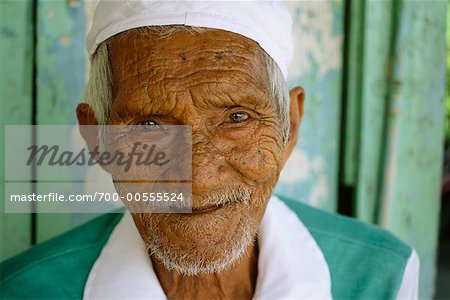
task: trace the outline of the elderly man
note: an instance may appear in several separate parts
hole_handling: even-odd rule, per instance
[[[87,43],[91,59],[90,79],[87,86],[86,101],[78,106],[77,114],[80,125],[141,125],[151,127],[166,125],[189,125],[192,129],[192,214],[151,214],[139,213],[107,214],[52,240],[37,246],[2,264],[1,298],[172,299],[328,299],[332,298],[355,299],[417,298],[418,259],[415,252],[385,231],[350,219],[325,213],[288,199],[281,200],[271,195],[280,173],[295,145],[303,110],[304,92],[299,86],[288,91],[286,80],[287,68],[293,52],[290,16],[281,2],[190,2],[107,1],[99,3]],[[88,133],[81,129],[88,145],[94,143]],[[115,182],[118,193],[122,187]]]

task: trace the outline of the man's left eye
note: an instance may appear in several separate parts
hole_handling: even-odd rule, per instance
[[[245,121],[249,118],[249,115],[247,113],[243,112],[238,112],[230,115],[228,120],[225,122],[230,123],[237,123]]]
[[[144,121],[139,123],[137,127],[140,131],[151,132],[162,132],[167,130],[169,129],[165,126],[160,124],[155,121],[151,120],[146,120]]]

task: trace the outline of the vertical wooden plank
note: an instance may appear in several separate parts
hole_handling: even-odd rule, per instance
[[[276,192],[297,200],[331,211],[336,210],[339,152],[339,144],[342,68],[342,54],[344,1],[285,1],[293,18],[293,31],[296,47],[293,62],[290,68],[288,81],[290,86],[300,85],[305,89],[306,97],[304,115],[300,129],[297,145],[281,174],[279,183],[276,188]]]
[[[82,100],[85,80],[86,52],[85,48],[86,24],[84,5],[83,1],[53,1],[38,0],[38,39],[37,52],[38,74],[38,124],[76,124],[75,105]]]
[[[85,47],[86,23],[84,1],[54,1],[38,0],[38,20],[37,71],[38,87],[37,96],[38,100],[37,115],[38,124],[53,125],[76,124],[75,108],[77,103],[82,101],[85,79],[86,54]],[[41,242],[67,230],[83,221],[86,217],[76,214],[50,214],[40,213],[37,217],[37,241]]]
[[[384,1],[372,0],[366,2],[365,13],[363,48],[364,55],[361,65],[363,72],[360,73],[361,87],[361,119],[359,137],[360,142],[359,153],[358,177],[356,184],[356,217],[366,222],[375,223],[378,212],[381,188],[381,169],[384,150],[384,144],[386,104],[388,96],[388,87],[390,80],[390,56],[392,49],[394,6],[394,1]]]
[[[447,1],[411,1],[401,0],[400,20],[395,49],[393,78],[388,118],[388,139],[385,168],[382,213],[380,221],[382,225],[388,228],[417,249],[421,260],[420,298],[431,299],[433,295],[438,224],[440,201],[440,188],[443,151],[443,101],[445,93],[445,69],[446,65],[445,40]]]
[[[0,261],[23,251],[30,246],[31,238],[31,219],[29,214],[5,214],[4,210],[5,192],[4,188],[5,176],[4,147],[5,143],[4,124],[32,124],[32,96],[33,80],[32,76],[33,56],[33,28],[32,19],[33,9],[32,0],[26,1],[0,1],[0,57],[2,76],[0,83],[1,104],[0,115],[0,167],[0,209],[1,241]],[[23,193],[31,193],[31,184],[28,189],[24,189]]]
[[[358,174],[360,131],[360,118],[363,68],[362,64],[364,52],[364,43],[365,25],[365,1],[355,0],[348,0],[349,9],[348,14],[349,29],[347,33],[348,42],[347,53],[345,53],[347,64],[345,88],[344,111],[343,115],[345,118],[343,122],[344,129],[342,139],[343,146],[342,163],[343,168],[342,177],[343,184],[350,186],[355,186]]]

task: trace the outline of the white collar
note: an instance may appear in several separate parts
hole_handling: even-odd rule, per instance
[[[277,198],[272,196],[269,202],[260,227],[258,239],[259,246],[258,275],[254,299],[331,299],[331,282],[329,269],[322,252],[309,232],[293,211]],[[84,290],[84,299],[166,299],[164,292],[152,267],[152,263],[145,250],[145,246],[138,232],[131,215],[128,211],[114,229],[89,274]]]

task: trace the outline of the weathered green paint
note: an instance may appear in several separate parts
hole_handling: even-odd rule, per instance
[[[38,84],[37,95],[37,118],[38,124],[76,124],[75,112],[76,104],[82,101],[82,97],[85,81],[85,74],[86,58],[84,44],[86,32],[86,21],[83,1],[51,1],[39,0],[37,13],[38,21],[37,61],[38,65],[37,80]],[[67,230],[86,218],[76,214],[46,214],[40,213],[37,217],[37,241],[41,242]],[[39,192],[39,185],[36,186]],[[72,136],[68,136],[69,141]]]
[[[337,201],[338,167],[339,157],[339,140],[342,80],[342,61],[343,23],[344,5],[343,1],[286,1],[287,5],[293,17],[293,30],[296,47],[293,62],[289,71],[289,86],[301,85],[306,93],[304,115],[300,128],[298,143],[280,176],[280,180],[276,188],[277,193],[293,198],[330,211],[336,211]]]
[[[346,82],[343,83],[346,90],[346,99],[344,99],[345,106],[343,108],[345,118],[343,121],[344,127],[342,139],[343,145],[343,152],[342,157],[344,169],[342,171],[342,183],[349,186],[353,186],[356,182],[359,159],[360,115],[362,75],[363,70],[362,65],[364,46],[364,27],[365,1],[357,0],[346,0],[349,7],[348,14],[349,28],[347,33],[348,45],[347,53],[345,53],[347,63],[346,76]]]
[[[417,249],[421,259],[420,295],[424,298],[432,298],[435,267],[435,256],[438,228],[440,181],[443,145],[443,100],[445,89],[445,45],[446,1],[360,1],[350,0],[351,8],[348,55],[349,59],[346,108],[343,178],[344,183],[356,187],[356,217],[368,222],[379,223]]]
[[[393,61],[393,76],[387,117],[388,121],[386,157],[384,166],[382,204],[379,222],[417,249],[421,259],[421,271],[420,294],[422,298],[430,299],[433,295],[435,266],[435,256],[437,241],[440,200],[440,188],[443,153],[443,101],[445,93],[445,80],[446,64],[445,41],[447,1],[404,1],[399,1],[399,12]]]
[[[31,218],[29,214],[4,214],[4,182],[5,178],[4,169],[4,124],[31,124],[32,118],[32,56],[33,52],[32,31],[32,1],[0,1],[0,59],[2,75],[0,82],[0,95],[1,100],[0,109],[0,221],[1,244],[0,261],[28,248],[31,243]],[[26,193],[31,192],[31,187],[22,191]]]
[[[38,88],[38,107],[37,116],[38,124],[76,124],[75,109],[75,104],[81,102],[85,81],[85,73],[86,59],[84,43],[86,32],[86,21],[83,2],[79,1],[51,1],[39,0],[38,5],[38,37],[37,54],[38,72],[37,76]]]
[[[367,222],[376,223],[381,190],[381,169],[385,144],[386,104],[388,100],[388,88],[391,77],[391,58],[393,34],[392,20],[394,16],[395,3],[391,1],[366,1],[364,9],[364,21],[361,25],[364,29],[364,37],[362,43],[363,55],[360,66],[363,71],[360,75],[360,87],[361,92],[360,105],[360,112],[358,168],[356,182],[356,217]]]

